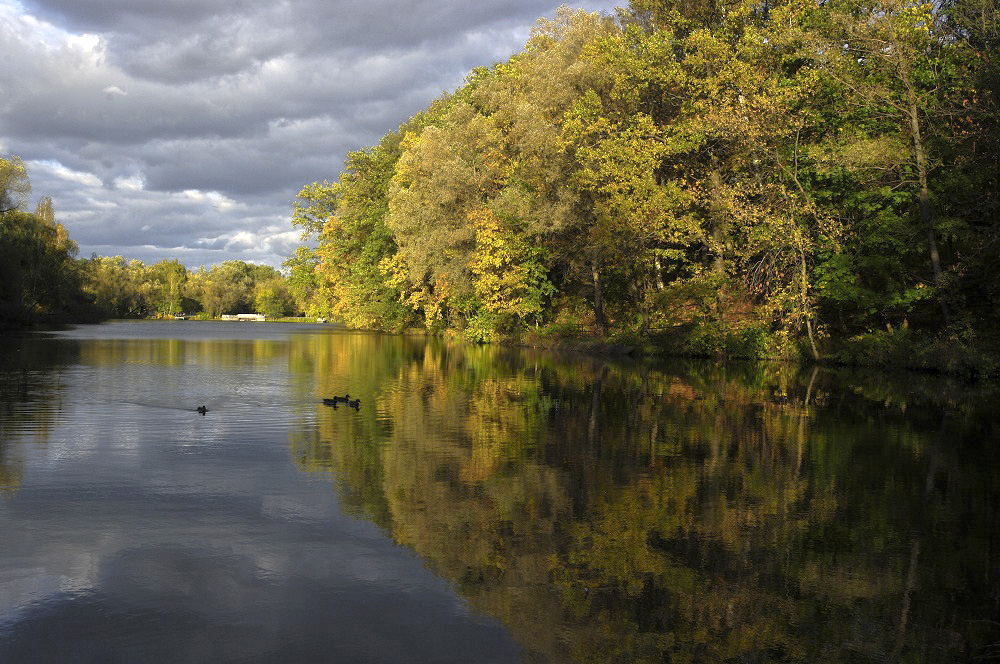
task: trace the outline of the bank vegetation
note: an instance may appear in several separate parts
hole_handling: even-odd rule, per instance
[[[674,354],[769,357],[914,366],[969,372],[995,372],[1000,284],[994,276],[998,260],[997,12],[993,0],[926,3],[891,1],[684,2],[635,0],[615,18],[562,8],[552,20],[540,19],[523,51],[502,63],[472,71],[463,87],[438,99],[374,146],[349,153],[341,176],[302,188],[292,218],[305,244],[286,263],[299,308],[361,328],[459,333],[470,340],[545,343],[590,336]]]

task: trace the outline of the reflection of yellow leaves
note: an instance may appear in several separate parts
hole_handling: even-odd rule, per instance
[[[0,463],[0,495],[7,494],[13,494],[20,488],[22,479],[23,471],[21,464],[16,464]]]
[[[857,558],[803,565],[799,543],[838,515],[839,494],[830,477],[802,471],[805,460],[828,452],[824,438],[811,433],[810,409],[791,399],[802,388],[800,375],[786,368],[768,367],[751,383],[716,375],[697,377],[579,363],[564,364],[548,356],[537,356],[535,365],[497,361],[505,352],[494,348],[430,344],[372,380],[379,384],[379,434],[366,437],[345,425],[356,418],[324,418],[315,439],[296,441],[296,451],[316,455],[313,467],[332,472],[350,487],[345,496],[371,495],[368,510],[379,511],[397,543],[413,548],[433,571],[452,581],[478,610],[502,618],[525,647],[549,660],[654,661],[667,649],[681,643],[676,660],[690,654],[689,644],[708,643],[705,659],[730,660],[774,646],[791,661],[803,661],[812,650],[796,628],[805,598],[827,597],[840,604],[881,599],[899,587],[899,576],[876,566],[854,574]],[[358,374],[352,363],[370,354],[358,347],[348,354],[317,358],[333,375]],[[644,395],[622,410],[593,400],[593,387],[600,382],[609,403],[619,394]],[[539,375],[546,376],[546,391],[560,395],[562,411],[550,421],[552,399],[542,392]],[[775,549],[792,554],[767,557]],[[890,579],[879,586],[879,573]]]
[[[808,561],[799,574],[799,591],[842,606],[848,606],[862,598],[869,599],[898,595],[901,583],[898,577],[879,572],[873,573],[862,568],[846,569],[841,566],[826,564],[818,560]]]

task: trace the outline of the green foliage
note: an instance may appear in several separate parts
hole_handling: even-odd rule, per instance
[[[318,278],[317,273],[318,259],[315,253],[305,246],[299,246],[293,255],[284,261],[283,266],[288,272],[287,284],[288,290],[294,301],[294,308],[298,311],[311,316],[322,315],[316,308],[316,292],[318,288]]]
[[[400,136],[390,133],[375,148],[353,152],[348,155],[345,171],[335,185],[324,184],[325,195],[314,185],[303,190],[300,199],[311,205],[299,208],[301,214],[315,218],[325,215],[316,250],[300,249],[294,258],[292,276],[299,308],[310,314],[333,317],[355,327],[386,329],[402,329],[411,323],[413,312],[403,301],[401,293],[395,285],[396,276],[391,267],[397,254],[397,242],[387,225],[389,187],[399,154]]]
[[[151,266],[121,257],[95,257],[78,262],[84,289],[104,317],[123,318],[170,317],[180,314],[197,314],[206,319],[226,314],[257,312],[272,318],[290,315],[295,310],[295,300],[285,277],[270,266],[249,264],[242,261],[227,261],[217,266],[191,272],[176,260],[164,260]]]
[[[499,329],[501,322],[497,314],[484,310],[476,313],[469,319],[463,332],[466,339],[475,343],[488,343],[498,341],[502,339]]]
[[[830,352],[830,360],[835,363],[853,366],[862,366],[889,369],[907,369],[955,374],[967,378],[985,378],[995,380],[1000,376],[1000,355],[994,352],[987,354],[976,348],[975,339],[966,334],[962,335],[937,336],[907,327],[884,330],[876,330],[839,340]]]
[[[79,261],[79,267],[83,282],[83,289],[90,296],[101,315],[106,318],[129,318],[144,317],[152,313],[151,303],[147,301],[142,285],[145,279],[145,266],[141,261],[135,260],[129,261],[121,256],[104,257],[94,254],[91,258]]]
[[[473,339],[489,340],[527,334],[533,326],[565,322],[581,332],[663,340],[674,351],[709,355],[786,357],[800,347],[816,359],[838,339],[903,325],[932,334],[948,331],[984,348],[1000,346],[985,320],[999,322],[1000,291],[988,277],[997,255],[997,69],[994,54],[983,50],[996,41],[993,0],[967,0],[941,5],[845,0],[819,4],[792,1],[771,5],[634,1],[615,21],[567,8],[538,23],[523,51],[504,63],[472,71],[465,86],[439,100],[372,149],[351,153],[338,183],[305,187],[292,222],[319,237],[316,250],[302,249],[293,262],[312,310],[332,313],[352,326],[395,329],[418,320],[431,330],[457,328]]]
[[[494,325],[509,330],[516,330],[529,323],[538,324],[555,289],[547,275],[548,252],[533,243],[523,234],[504,227],[500,220],[488,208],[469,214],[476,234],[476,251],[470,265],[474,280],[474,290],[484,311],[489,313]]]
[[[31,189],[27,171],[22,159],[17,156],[11,156],[7,158],[0,157],[0,215],[8,212],[22,208]],[[52,221],[50,218],[45,221]]]
[[[294,311],[295,305],[294,299],[289,290],[284,279],[279,276],[265,281],[260,281],[255,285],[254,294],[254,308],[257,313],[263,314],[269,319],[279,318],[291,315]]]
[[[171,260],[164,260],[148,268],[148,278],[151,288],[150,297],[158,314],[166,316],[172,316],[182,312],[183,289],[187,280],[188,274],[186,268],[175,259]]]
[[[56,219],[51,199],[44,196],[39,202],[34,215],[23,211],[24,198],[30,189],[27,173],[19,157],[0,158],[0,328],[5,328],[74,319],[89,320],[95,315],[80,287],[80,277],[74,261],[78,246],[69,237],[65,229]]]
[[[321,184],[317,182],[303,187],[294,203],[292,221],[293,226],[301,229],[303,240],[307,240],[316,236],[320,233],[329,217],[333,215],[337,204],[339,189],[337,185],[325,181]]]
[[[724,357],[740,359],[750,359],[774,357],[770,354],[773,346],[767,329],[760,322],[739,326],[717,322],[709,322],[698,325],[687,339],[684,348],[687,354],[706,357]]]

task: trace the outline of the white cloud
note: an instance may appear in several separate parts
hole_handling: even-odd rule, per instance
[[[337,177],[347,151],[369,146],[438,96],[460,84],[471,67],[494,64],[520,48],[537,16],[552,16],[559,0],[427,1],[401,11],[398,2],[378,0],[360,4],[343,0],[298,0],[294,3],[236,0],[159,0],[138,5],[132,0],[0,0],[0,49],[6,61],[0,71],[0,152],[25,158],[35,194],[53,197],[57,214],[86,255],[92,252],[127,255],[147,262],[176,257],[193,266],[237,257],[277,265],[293,250],[299,236],[290,226],[291,204],[303,184]],[[614,3],[585,1],[585,8],[610,10]]]
[[[142,191],[145,187],[144,178],[140,175],[132,175],[114,178],[114,184],[115,188],[120,190],[135,191]]]
[[[87,202],[89,206],[98,210],[107,210],[119,207],[119,203],[113,200],[89,198]]]
[[[30,174],[34,174],[38,171],[46,172],[58,178],[68,182],[80,184],[89,187],[101,187],[102,183],[101,179],[92,173],[73,170],[55,161],[41,161],[33,160],[27,162],[26,165]]]

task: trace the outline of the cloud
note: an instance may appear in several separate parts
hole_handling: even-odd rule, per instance
[[[43,175],[46,174],[72,184],[77,184],[93,188],[102,186],[102,182],[100,178],[89,172],[75,171],[55,161],[38,161],[35,160],[25,163],[30,173],[35,174],[41,171]]]
[[[140,191],[144,189],[144,178],[139,175],[133,175],[131,176],[123,176],[115,178],[114,183],[115,188],[122,190],[133,191]]]
[[[289,240],[291,204],[302,185],[337,177],[347,151],[369,146],[441,94],[458,86],[472,67],[494,64],[522,47],[536,18],[553,15],[558,3],[550,0],[496,0],[474,3],[445,0],[348,2],[344,0],[53,0],[0,0],[0,43],[6,62],[0,70],[0,147],[27,160],[35,193],[53,197],[57,215],[86,254],[112,252],[151,261],[174,256],[193,266],[237,258],[279,265],[296,243]],[[585,2],[585,9],[611,11],[614,2]]]

